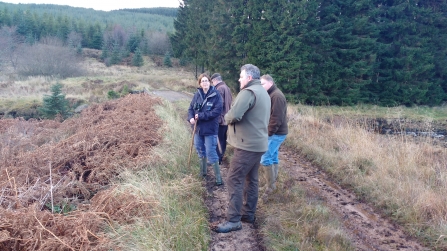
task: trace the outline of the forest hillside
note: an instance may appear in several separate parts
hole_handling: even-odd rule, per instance
[[[225,1],[185,0],[185,5],[180,8],[175,23],[175,33],[171,39],[176,58],[186,57],[198,65],[210,70],[223,73],[229,84],[238,89],[237,78],[240,65],[250,63],[257,65],[263,73],[272,75],[290,102],[320,105],[342,105],[371,104],[383,106],[411,105],[438,105],[447,101],[447,7],[447,1],[386,1],[382,0],[294,1],[281,0],[277,1],[248,0]]]

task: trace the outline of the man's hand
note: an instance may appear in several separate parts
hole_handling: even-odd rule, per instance
[[[193,118],[191,118],[189,122],[190,122],[190,124],[194,125],[196,122],[197,121]]]

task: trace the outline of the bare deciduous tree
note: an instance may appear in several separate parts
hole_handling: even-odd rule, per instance
[[[80,61],[81,59],[77,56],[75,51],[71,48],[62,46],[63,42],[56,38],[52,37],[42,39],[42,43],[35,44],[30,46],[30,45],[25,46],[22,54],[19,58],[18,66],[17,70],[20,75],[27,76],[35,75],[56,76],[63,78],[82,75],[84,70],[81,68]]]
[[[82,34],[78,33],[74,31],[72,31],[68,34],[67,41],[67,45],[73,48],[75,48],[79,46],[81,44],[82,40]]]
[[[25,39],[16,33],[16,27],[10,27],[4,26],[0,28],[0,65],[9,65],[16,69],[18,61],[18,58],[21,53],[19,53]]]
[[[169,38],[167,34],[166,33],[158,32],[155,32],[148,34],[148,43],[149,51],[151,54],[160,55],[165,55],[166,52],[171,50],[171,46]]]

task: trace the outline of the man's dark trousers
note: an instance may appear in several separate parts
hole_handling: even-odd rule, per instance
[[[218,144],[220,144],[220,149],[218,145],[216,151],[218,153],[219,159],[219,163],[220,165],[222,161],[226,150],[227,139],[227,135],[228,125],[219,125],[218,134]]]
[[[250,217],[254,217],[256,210],[258,199],[258,172],[260,164],[260,159],[264,152],[253,152],[235,148],[233,157],[231,161],[228,175],[227,186],[229,198],[229,207],[227,213],[227,220],[231,222],[236,222],[240,221],[242,215],[246,215]],[[242,203],[245,199],[245,204]]]

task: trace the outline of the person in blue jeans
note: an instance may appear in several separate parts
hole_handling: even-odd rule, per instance
[[[285,96],[277,87],[273,79],[270,75],[266,74],[266,75],[261,76],[261,84],[270,96],[271,104],[270,116],[268,128],[268,149],[262,156],[260,162],[264,169],[265,173],[265,177],[267,181],[264,193],[261,198],[265,203],[268,199],[268,197],[276,188],[276,182],[278,174],[278,169],[279,161],[278,157],[279,149],[284,140],[285,140],[288,133],[287,116],[287,102]]]
[[[194,138],[194,145],[200,160],[200,175],[204,177],[207,173],[207,161],[211,163],[215,172],[216,184],[218,186],[223,184],[219,165],[219,157],[216,151],[217,145],[217,138],[219,126],[218,120],[222,110],[222,100],[220,95],[217,91],[215,87],[211,85],[211,78],[206,74],[201,74],[198,79],[199,87],[192,100],[188,109],[188,121],[193,127],[195,123],[197,123]]]

